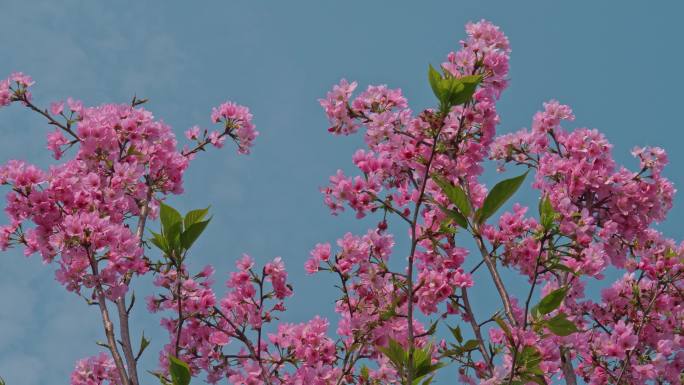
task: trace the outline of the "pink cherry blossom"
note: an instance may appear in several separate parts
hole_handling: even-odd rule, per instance
[[[131,103],[90,106],[71,98],[42,109],[32,102],[33,80],[19,71],[0,81],[0,108],[15,102],[41,115],[56,130],[47,133],[47,148],[58,161],[46,170],[17,159],[0,166],[0,184],[6,186],[7,224],[0,226],[0,251],[16,245],[55,266],[57,282],[99,308],[108,351],[77,362],[70,383],[139,385],[138,362],[130,334],[133,289],[146,274],[154,284],[154,293],[146,298],[147,310],[161,315],[160,325],[168,334],[155,375],[168,382],[174,357],[187,364],[191,376],[238,385],[320,385],[428,383],[435,371],[447,364],[464,384],[586,383],[591,384],[680,384],[684,367],[684,270],[684,243],[667,238],[653,226],[667,217],[676,189],[666,177],[667,154],[660,147],[634,147],[632,164],[622,166],[614,159],[612,143],[597,129],[572,126],[575,116],[570,106],[550,99],[533,116],[530,128],[498,136],[497,102],[509,84],[510,41],[499,27],[483,20],[466,24],[466,36],[430,75],[438,106],[414,111],[400,89],[385,85],[370,85],[354,96],[358,83],[341,80],[319,102],[330,122],[328,131],[334,135],[363,134],[362,146],[351,154],[352,169],[338,170],[321,190],[324,202],[335,216],[350,208],[357,218],[373,217],[368,230],[315,244],[304,264],[305,272],[336,286],[340,292],[331,302],[335,320],[316,316],[301,322],[285,322],[288,305],[298,299],[281,256],[260,264],[248,254],[233,259],[236,267],[216,284],[213,266],[192,271],[204,257],[191,249],[194,232],[206,225],[206,210],[195,210],[184,216],[164,204],[171,195],[182,193],[185,174],[195,156],[211,145],[220,149],[230,138],[241,154],[249,153],[258,134],[248,107],[225,101],[210,111],[215,130],[192,126],[184,135],[191,142],[180,150],[172,128],[141,106],[146,101],[135,98]],[[484,176],[490,160],[522,176],[494,185]],[[508,199],[518,187],[533,187],[540,202],[529,207]],[[487,290],[495,296],[492,303],[476,303],[474,292]],[[151,231],[148,223],[159,217],[162,233]]]

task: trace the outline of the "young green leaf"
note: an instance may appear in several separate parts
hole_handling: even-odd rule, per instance
[[[453,185],[447,180],[440,176],[437,175],[432,178],[442,190],[452,203],[456,205],[456,206],[465,217],[469,216],[471,211],[471,207],[467,196],[461,187]]]
[[[367,380],[369,377],[369,370],[367,366],[363,364],[360,370],[360,374],[363,379]]]
[[[436,320],[430,325],[429,329],[425,332],[427,336],[428,335],[432,335],[436,332],[439,321],[440,320]]]
[[[440,233],[446,235],[452,236],[456,234],[457,230],[455,227],[451,226],[453,220],[447,218],[440,223],[439,232]]]
[[[162,374],[157,372],[148,371],[148,373],[152,374],[154,376],[159,380],[161,385],[174,385],[172,384],[166,380]]]
[[[559,336],[567,336],[576,332],[579,331],[577,327],[574,323],[567,319],[567,314],[561,313],[550,319],[545,322],[546,327],[553,333]]]
[[[424,376],[430,373],[431,368],[432,352],[432,344],[428,344],[423,348],[415,349],[413,358],[414,364],[413,363],[415,378]]]
[[[477,340],[471,340],[473,339],[466,341],[463,345],[463,349],[466,351],[471,351],[477,349],[479,345]]]
[[[381,313],[380,318],[381,321],[386,321],[390,319],[396,315],[395,309],[393,308],[389,308]]]
[[[555,211],[548,197],[546,196],[541,199],[539,204],[540,220],[542,225],[545,230],[549,230],[552,226],[558,215]]]
[[[209,220],[194,223],[187,227],[180,237],[182,245],[186,250],[190,248],[206,228],[211,219],[207,219]]]
[[[455,221],[458,225],[465,229],[467,229],[468,225],[467,219],[460,213],[454,210],[451,210],[442,205],[439,205],[440,209],[451,219]]]
[[[177,252],[180,251],[181,245],[182,221],[177,221],[179,222],[175,222],[167,228],[164,228],[163,235],[168,246],[168,252],[171,253],[176,250],[176,257],[181,253]]]
[[[532,376],[527,376],[526,379],[539,385],[548,385],[543,374],[536,374]]]
[[[143,332],[140,344],[140,347],[137,357],[140,357],[144,351],[149,345],[150,344],[150,340],[145,337],[144,332]]]
[[[441,103],[444,99],[443,92],[441,89],[442,76],[431,64],[429,65],[428,78],[429,82],[434,94]]]
[[[133,156],[131,155],[139,156],[143,155],[141,152],[136,149],[134,145],[131,144],[128,149],[126,153],[127,153],[127,156]],[[0,385],[2,385],[1,382]]]
[[[438,362],[432,365],[432,355],[433,347],[432,343],[428,343],[427,345],[414,351],[414,379],[413,383],[418,384],[424,378],[430,375],[442,367],[446,366],[446,363]],[[408,364],[408,357],[407,359],[406,358]]]
[[[563,287],[555,290],[550,293],[543,298],[535,308],[542,314],[547,314],[558,308],[561,304],[567,293],[567,288]]]
[[[481,75],[472,75],[459,78],[452,78],[447,80],[456,80],[459,85],[450,85],[450,93],[448,101],[450,106],[460,105],[470,101],[478,86],[482,79]]]
[[[418,385],[423,379],[427,377],[427,379],[422,383],[425,384],[426,382],[429,384],[434,376],[435,375],[429,375],[437,370],[447,365],[446,363],[440,362],[439,363],[432,365],[430,365],[425,371],[424,369],[425,374],[418,374],[416,373],[413,383],[414,385]]]
[[[507,337],[510,342],[513,339],[512,334],[510,329],[503,319],[500,318],[502,317],[496,316],[494,318],[495,321],[499,326]]]
[[[176,223],[181,222],[182,224],[182,219],[181,215],[177,210],[170,206],[160,201],[160,219],[164,232]]]
[[[454,77],[449,74],[442,75],[429,64],[428,79],[434,94],[440,102],[440,109],[442,113],[448,112],[453,106],[463,104],[469,101],[472,97],[482,79],[482,75],[476,75],[466,76],[459,78]]]
[[[169,354],[169,372],[171,376],[173,385],[189,385],[191,378],[191,373],[189,367],[186,363],[179,359]]]
[[[151,232],[153,237],[149,239],[151,243],[152,243],[158,248],[166,254],[168,254],[168,245],[165,238],[160,234],[153,232],[155,231],[149,231]]]
[[[533,370],[538,367],[542,360],[541,353],[534,347],[529,345],[524,347],[518,356],[518,362],[520,366],[524,368],[528,371]]]
[[[547,267],[551,270],[555,270],[570,273],[574,275],[578,275],[577,274],[574,270],[567,266],[560,263],[553,263]]]
[[[459,96],[464,92],[465,85],[457,78],[449,77],[442,80],[442,87],[445,93],[444,96],[446,105],[450,108],[451,106],[458,105]]]
[[[209,206],[208,208],[192,210],[186,213],[184,220],[184,228],[187,230],[191,226],[196,223],[203,220],[206,216],[209,210]]]
[[[407,353],[401,345],[397,341],[390,339],[387,347],[378,346],[377,349],[387,356],[394,365],[396,369],[403,369],[404,365],[407,355]]]
[[[463,341],[463,339],[461,331],[459,326],[457,326],[454,328],[449,327],[449,328],[457,342],[462,343]]]
[[[434,378],[434,376],[432,376],[428,377],[425,381],[423,381],[422,385],[430,385]]]
[[[482,223],[494,214],[520,187],[527,176],[528,172],[516,177],[504,180],[496,184],[486,197],[482,207],[477,213],[476,216],[478,223]]]
[[[519,353],[516,361],[519,368],[520,368],[522,383],[534,382],[541,385],[547,385],[544,378],[544,373],[539,366],[542,360],[542,355],[534,346],[525,346]]]

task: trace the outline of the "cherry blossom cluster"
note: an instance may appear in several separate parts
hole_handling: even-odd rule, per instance
[[[7,210],[12,224],[2,233],[10,235],[3,243],[13,240],[26,246],[25,253],[39,252],[47,263],[59,258],[57,277],[70,291],[80,292],[82,286],[89,288],[102,286],[112,293],[111,298],[116,299],[126,292],[126,276],[130,274],[144,274],[148,269],[140,244],[140,238],[128,224],[129,218],[140,215],[141,203],[153,205],[152,194],[182,193],[182,177],[189,160],[176,150],[176,142],[169,127],[154,120],[150,112],[127,105],[106,105],[84,109],[74,101],[69,104],[76,109],[62,115],[69,116],[64,124],[60,123],[73,137],[71,144],[79,144],[74,158],[52,167],[46,172],[20,161],[11,161],[0,169],[0,182],[10,186]],[[59,131],[49,135],[49,143],[58,158],[61,154],[60,144],[66,140]],[[23,224],[28,221],[36,226],[29,229]]]
[[[83,296],[87,301],[100,306],[110,357],[100,356],[80,362],[74,372],[73,383],[100,383],[104,380],[125,385],[138,385],[134,356],[129,334],[126,294],[133,278],[152,271],[153,262],[145,253],[143,247],[146,219],[156,217],[159,203],[168,195],[183,193],[183,176],[194,153],[203,149],[209,143],[200,141],[194,149],[179,150],[175,135],[169,126],[154,118],[153,114],[140,106],[147,101],[134,98],[130,104],[107,104],[87,108],[82,102],[71,98],[51,103],[50,109],[41,109],[34,103],[29,89],[34,83],[28,75],[15,73],[0,83],[0,107],[17,102],[44,117],[55,130],[47,135],[47,147],[59,162],[45,170],[20,160],[11,160],[0,167],[0,184],[8,187],[6,212],[10,223],[0,227],[0,250],[16,245],[23,246],[26,256],[38,252],[46,263],[53,263],[57,266],[56,279],[69,290]],[[225,125],[224,134],[235,140],[240,152],[248,152],[256,133],[247,108],[233,103],[224,103],[211,118]],[[117,342],[107,301],[115,302],[119,317],[122,339]],[[63,159],[68,149],[73,149],[72,158]],[[119,343],[126,359],[125,365],[118,346]],[[101,376],[114,371],[116,375]]]
[[[681,334],[681,327],[684,317],[681,289],[681,279],[676,277],[681,276],[681,262],[674,272],[668,273],[666,277],[648,278],[646,273],[627,273],[610,287],[603,290],[600,303],[588,301],[580,307],[590,315],[594,327],[604,331],[588,333],[586,343],[577,348],[582,363],[578,367],[588,384],[605,384],[620,378],[635,383],[645,383],[659,381],[674,384],[681,380],[680,376],[684,367],[684,339]],[[672,259],[672,256],[660,255],[664,259]],[[682,256],[682,247],[678,251]]]
[[[110,356],[105,353],[100,353],[99,355],[83,359],[77,362],[76,366],[71,375],[71,385],[118,385],[121,383],[114,363]]]
[[[340,370],[337,366],[337,344],[327,336],[328,322],[324,319],[317,317],[306,323],[299,324],[279,323],[274,333],[267,333],[265,327],[277,319],[277,314],[285,311],[284,299],[291,296],[292,292],[282,260],[278,258],[264,265],[260,272],[256,270],[254,261],[249,255],[245,255],[236,262],[237,271],[231,273],[226,283],[228,290],[222,298],[218,298],[211,289],[213,269],[208,267],[190,278],[184,266],[179,273],[172,269],[157,276],[154,284],[167,290],[147,300],[150,311],[170,310],[176,317],[164,318],[161,325],[169,331],[171,341],[160,354],[161,375],[167,375],[168,356],[177,356],[189,365],[192,372],[197,374],[204,370],[207,382],[214,383],[226,378],[233,384],[296,384],[304,382],[315,384],[328,384],[331,380],[340,376]]]
[[[4,105],[12,101],[20,101],[45,116],[56,129],[48,135],[48,147],[59,160],[65,149],[78,144],[74,157],[45,171],[22,161],[11,161],[0,168],[0,183],[9,186],[11,190],[7,197],[10,224],[1,228],[0,245],[3,249],[12,244],[24,244],[26,254],[39,252],[47,263],[59,258],[57,277],[70,291],[80,292],[81,287],[105,286],[111,298],[119,298],[126,290],[126,275],[144,274],[148,269],[140,243],[141,234],[135,234],[130,225],[130,218],[138,216],[142,219],[141,211],[149,205],[154,215],[155,201],[170,193],[177,194],[183,191],[182,178],[190,159],[178,150],[175,137],[169,126],[154,119],[153,114],[139,107],[140,101],[127,105],[108,104],[96,107],[84,107],[82,103],[69,98],[67,111],[63,102],[54,102],[49,110],[40,110],[32,104],[28,87],[33,84],[32,78],[16,72],[1,84]],[[235,135],[241,152],[247,151],[255,135],[248,108],[225,102],[212,115],[212,120],[225,119],[227,135]],[[26,222],[34,223],[34,228],[25,226]]]
[[[423,343],[425,329],[411,330],[416,317],[423,320],[436,313],[442,315],[426,333],[432,335],[440,321],[455,313],[469,329],[473,339],[463,343],[460,327],[455,341],[441,340],[438,358],[459,362],[459,378],[467,384],[548,383],[556,376],[576,385],[578,376],[593,384],[626,383],[680,383],[684,356],[682,342],[682,248],[650,227],[666,218],[675,190],[662,173],[668,157],[661,148],[634,148],[640,169],[633,171],[617,165],[611,154],[612,146],[598,130],[582,128],[566,131],[560,124],[575,120],[571,108],[554,100],[544,103],[544,109],[533,116],[532,129],[496,136],[495,129],[499,119],[494,105],[507,85],[509,41],[497,27],[484,21],[466,25],[467,36],[458,52],[450,53],[438,72],[430,72],[431,84],[441,104],[439,109],[429,109],[414,115],[400,91],[373,85],[354,99],[357,82],[342,81],[320,102],[331,123],[330,133],[350,135],[365,127],[366,149],[357,150],[352,158],[361,175],[351,177],[339,170],[323,190],[325,201],[334,215],[349,207],[360,217],[381,212],[383,221],[370,234],[385,234],[388,224],[385,218],[393,214],[409,227],[411,247],[406,270],[393,272],[388,267],[389,252],[379,258],[366,248],[359,259],[348,245],[351,234],[337,242],[342,250],[334,257],[328,244],[317,245],[305,267],[309,273],[325,270],[338,274],[344,294],[336,307],[341,316],[340,326],[350,324],[352,330],[338,330],[339,335],[360,335],[376,328],[382,330],[395,318],[409,332],[391,336],[410,351]],[[520,204],[500,215],[495,225],[486,221],[524,181],[526,173],[487,189],[479,180],[486,158],[497,160],[501,171],[511,164],[524,167],[534,176],[533,186],[541,192],[538,216]],[[486,267],[502,302],[502,310],[483,322],[477,320],[467,289],[484,284],[472,281],[472,272]],[[588,278],[603,280],[608,266],[627,271],[625,278],[604,291],[600,301],[595,303],[585,289]],[[510,294],[497,269],[514,268],[530,280],[529,294],[521,299]],[[464,260],[474,257],[456,241],[458,231],[471,235],[479,251],[472,271],[463,271]],[[469,100],[443,96],[474,76],[479,76],[477,86]],[[379,310],[378,298],[393,300],[391,311]],[[382,317],[382,323],[362,312],[369,309]],[[359,305],[371,297],[376,308]],[[414,302],[421,315],[413,315],[413,307]],[[444,108],[444,100],[457,101]],[[542,297],[536,306],[533,297]]]
[[[32,102],[31,78],[18,72],[0,82],[0,108],[16,101],[44,117],[55,130],[47,135],[47,147],[60,162],[46,170],[16,159],[0,167],[0,184],[7,186],[8,225],[0,227],[0,249],[21,244],[27,254],[40,253],[45,262],[57,264],[57,281],[100,307],[109,352],[79,361],[71,377],[72,384],[139,385],[136,362],[149,342],[143,335],[140,352],[133,353],[128,322],[127,291],[136,275],[153,274],[157,293],[147,298],[148,311],[165,313],[160,325],[169,333],[169,342],[160,353],[158,377],[162,384],[187,385],[191,376],[239,385],[429,384],[440,368],[458,373],[459,382],[471,385],[586,383],[591,385],[624,384],[680,384],[684,379],[684,246],[654,229],[672,207],[675,187],[663,174],[669,158],[661,147],[636,147],[632,152],[638,163],[636,171],[616,164],[608,139],[596,129],[564,127],[576,119],[570,107],[552,99],[533,116],[531,128],[496,136],[499,116],[495,105],[509,84],[509,38],[496,26],[486,20],[466,24],[466,36],[436,69],[429,66],[428,79],[439,105],[414,113],[400,90],[373,84],[355,96],[358,83],[341,80],[320,102],[330,122],[329,132],[335,135],[363,134],[365,146],[352,154],[356,176],[337,171],[322,190],[325,203],[335,216],[349,208],[358,218],[379,215],[378,225],[359,235],[345,233],[334,246],[327,242],[316,244],[304,266],[307,273],[332,275],[341,293],[335,302],[336,323],[317,316],[303,323],[279,322],[293,289],[280,256],[260,267],[245,253],[225,282],[227,291],[220,297],[214,290],[214,269],[209,265],[196,274],[189,271],[190,248],[208,224],[207,209],[193,210],[184,216],[162,202],[168,195],[183,193],[183,175],[196,154],[210,145],[221,148],[228,137],[236,143],[239,153],[248,154],[257,134],[248,108],[228,101],[213,109],[210,120],[221,127],[212,131],[195,126],[184,133],[194,146],[179,150],[172,129],[140,106],[145,100],[91,107],[71,98],[42,110]],[[499,213],[529,176],[540,197],[536,210],[517,203]],[[469,298],[473,289],[495,291],[500,300],[499,310],[487,315]],[[487,187],[481,177],[489,160],[498,164],[499,171],[516,168],[521,174]],[[522,295],[513,295],[500,270],[509,269],[529,282]],[[161,231],[145,241],[146,218],[160,218]],[[408,236],[408,250],[398,251],[389,225]],[[589,287],[617,271],[622,276],[595,294]],[[108,311],[113,302],[119,315],[118,338]],[[145,246],[154,245],[163,253],[157,259]],[[61,161],[72,147],[75,155]]]
[[[29,89],[34,83],[31,77],[20,72],[16,72],[11,74],[9,77],[0,81],[0,107],[8,106],[11,102],[18,101],[25,99],[30,101],[33,98]]]
[[[500,248],[503,263],[518,269],[533,282],[545,284],[544,291],[564,287],[569,293],[559,310],[578,326],[577,332],[555,341],[568,355],[566,359],[577,359],[576,373],[590,384],[634,383],[678,383],[684,364],[684,347],[681,343],[681,324],[684,319],[682,291],[682,247],[648,227],[664,219],[672,204],[674,186],[660,174],[668,159],[661,148],[637,148],[632,152],[639,160],[640,169],[634,172],[616,165],[611,154],[612,146],[599,131],[582,128],[567,132],[559,124],[575,119],[570,108],[552,100],[534,117],[531,131],[524,130],[499,137],[492,148],[492,157],[501,161],[525,165],[534,170],[536,175],[534,186],[540,190],[553,216],[546,224],[525,216],[526,209],[519,206],[500,217],[498,227],[488,226],[483,232],[495,249]],[[600,303],[586,299],[584,277],[603,279],[605,270],[610,265],[627,271],[624,277],[602,292]],[[546,353],[541,349],[543,367]],[[665,354],[659,351],[666,345]]]
[[[326,203],[335,214],[350,206],[360,218],[373,212],[397,215],[411,227],[412,250],[408,270],[394,273],[388,269],[389,252],[378,253],[372,246],[362,249],[361,258],[350,259],[348,235],[338,242],[342,250],[333,261],[319,256],[322,248],[329,255],[328,248],[317,247],[307,265],[307,271],[315,271],[318,261],[324,262],[320,269],[337,273],[346,287],[343,300],[338,301],[337,309],[343,318],[340,323],[350,330],[337,330],[342,335],[367,335],[384,338],[374,341],[375,345],[385,346],[390,337],[409,349],[422,346],[435,330],[428,331],[412,315],[413,301],[425,316],[438,313],[441,306],[444,315],[462,312],[457,302],[461,294],[473,285],[472,275],[461,267],[469,251],[457,245],[453,238],[454,227],[442,209],[451,205],[446,194],[434,180],[436,176],[469,192],[472,208],[482,206],[487,191],[478,179],[483,170],[481,163],[487,158],[499,118],[494,104],[507,84],[509,46],[507,38],[497,27],[485,21],[466,25],[468,38],[462,42],[460,51],[450,53],[441,67],[446,78],[463,79],[478,77],[479,85],[468,102],[453,106],[445,112],[429,109],[414,115],[400,91],[383,86],[372,86],[355,98],[351,98],[356,85],[343,80],[321,102],[332,124],[329,131],[335,134],[350,134],[365,126],[365,139],[368,149],[357,150],[352,159],[362,175],[350,178],[340,171],[330,179],[331,185],[323,189]],[[376,230],[371,230],[365,238],[383,236],[388,223],[383,220]],[[349,274],[348,261],[358,265],[356,272]],[[379,351],[371,349],[366,355],[373,357]],[[416,282],[411,274],[415,267],[417,273]],[[387,336],[388,328],[394,332]]]
[[[252,115],[249,111],[248,107],[242,106],[232,102],[225,102],[218,107],[212,109],[211,117],[212,123],[222,123],[222,129],[213,131],[203,130],[198,126],[194,126],[185,132],[186,138],[196,142],[200,148],[209,143],[218,148],[222,147],[227,137],[232,138],[238,146],[239,153],[248,155],[255,139],[259,134],[252,122]],[[189,155],[198,150],[194,149],[184,152]]]
[[[371,87],[352,102],[349,112],[358,124],[367,124],[366,141],[370,150],[357,150],[352,159],[363,175],[353,178],[347,177],[340,171],[332,177],[330,187],[325,188],[326,201],[334,213],[343,210],[345,204],[356,210],[359,216],[382,209],[408,218],[414,213],[409,206],[419,200],[422,186],[438,202],[446,203],[447,198],[432,180],[426,177],[426,162],[430,163],[430,173],[436,173],[465,186],[475,198],[473,204],[482,203],[486,190],[476,181],[482,170],[479,163],[486,157],[488,145],[493,139],[495,126],[498,121],[494,103],[507,72],[507,65],[490,66],[481,58],[487,58],[489,54],[496,55],[497,60],[507,60],[508,42],[490,23],[482,22],[468,25],[469,40],[462,42],[463,49],[449,55],[449,61],[442,65],[456,77],[477,73],[486,74],[481,87],[473,96],[473,102],[466,106],[457,106],[444,117],[440,117],[432,110],[426,110],[414,118],[399,90],[380,93],[376,90],[387,90],[387,87]],[[420,214],[424,222],[418,231],[426,234],[418,257],[425,266],[425,275],[436,273],[427,269],[445,265],[452,269],[459,267],[468,251],[445,243],[441,246],[448,248],[446,255],[435,253],[428,235],[436,232],[444,215],[435,204]],[[436,140],[434,127],[438,121],[442,126]],[[320,101],[324,106],[332,100]],[[334,116],[330,115],[331,121],[336,121]]]
[[[444,117],[437,117],[434,110],[426,110],[414,117],[399,89],[394,91],[384,86],[371,86],[352,101],[350,96],[357,84],[343,81],[320,102],[334,126],[329,130],[334,133],[353,133],[358,126],[366,125],[365,138],[369,150],[357,150],[352,160],[364,175],[352,178],[346,176],[340,171],[331,178],[331,185],[324,189],[328,206],[335,212],[341,211],[346,203],[361,217],[389,204],[403,215],[408,215],[407,206],[416,200],[421,173],[425,172],[425,162],[431,159],[431,171],[443,173],[446,178],[461,177],[473,194],[475,203],[481,202],[485,190],[476,180],[482,171],[481,161],[487,157],[489,145],[493,139],[495,126],[499,119],[494,104],[506,82],[509,46],[506,37],[488,22],[468,24],[469,39],[462,42],[462,50],[449,55],[448,61],[442,65],[454,78],[480,73],[483,77],[481,87],[474,93],[472,103],[466,106],[457,106]],[[439,146],[431,157],[431,146],[434,142],[434,127],[437,119],[441,119]],[[429,183],[428,189],[433,191],[434,185]]]

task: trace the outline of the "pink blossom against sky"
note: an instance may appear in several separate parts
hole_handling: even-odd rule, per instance
[[[317,102],[343,76],[365,85],[386,83],[402,90],[414,109],[432,104],[433,97],[425,79],[427,62],[440,63],[444,53],[456,49],[466,21],[486,18],[501,26],[511,40],[510,86],[498,105],[502,133],[532,126],[530,117],[551,97],[571,106],[578,119],[565,126],[599,128],[614,146],[615,159],[633,169],[639,166],[630,153],[635,145],[660,146],[668,150],[670,165],[663,173],[677,186],[684,186],[684,152],[677,150],[683,138],[680,115],[684,80],[676,75],[684,55],[678,48],[681,34],[677,26],[684,7],[674,2],[656,5],[635,2],[606,4],[586,1],[550,5],[542,1],[519,4],[506,1],[399,5],[394,2],[358,1],[334,3],[311,1],[297,3],[228,1],[158,5],[136,1],[115,4],[69,1],[8,2],[0,7],[5,32],[0,37],[4,53],[0,66],[2,76],[18,70],[31,74],[41,87],[36,97],[44,106],[72,95],[95,105],[105,102],[127,103],[135,95],[152,99],[146,107],[172,127],[178,137],[195,124],[211,129],[210,108],[228,99],[249,106],[260,134],[249,159],[215,151],[195,160],[186,174],[185,194],[171,202],[182,210],[211,204],[214,218],[195,251],[202,259],[189,264],[196,270],[209,263],[215,265],[221,278],[246,251],[262,265],[280,255],[286,262],[294,289],[311,300],[291,302],[285,321],[299,323],[319,313],[333,319],[335,289],[324,275],[307,276],[303,266],[314,246],[324,240],[333,241],[346,231],[363,234],[372,222],[355,220],[353,210],[331,219],[318,191],[341,164],[353,169],[350,156],[363,137],[333,138],[324,130],[329,125]],[[42,266],[39,258],[24,259],[18,248],[0,257],[0,374],[11,384],[65,383],[77,359],[91,355],[101,334],[97,311],[83,307],[83,301],[58,287],[52,268]],[[10,107],[0,117],[0,162],[28,158],[44,167],[52,162],[43,146],[47,127],[36,117]],[[150,352],[158,351],[167,337],[154,316],[138,310],[133,321],[153,340]],[[684,201],[680,197],[660,229],[668,236],[681,236]],[[496,294],[475,292],[473,300],[485,307]],[[143,359],[142,367],[155,368],[157,356],[151,352]],[[490,181],[499,180],[492,162],[484,177]],[[521,193],[530,203],[536,195]],[[141,289],[152,290],[150,280]]]

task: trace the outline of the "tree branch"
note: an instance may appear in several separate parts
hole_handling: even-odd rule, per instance
[[[503,302],[505,314],[513,326],[517,326],[517,322],[514,316],[513,310],[508,293],[497,269],[496,264],[492,259],[490,254],[487,250],[481,235],[480,235],[478,225],[473,225],[473,232],[476,243],[484,261],[489,270],[496,288]]]
[[[98,305],[100,309],[105,333],[108,343],[108,347],[117,368],[122,384],[123,385],[131,385],[125,366],[118,350],[116,340],[114,328],[109,314],[103,289],[98,279],[94,291],[97,297]],[[87,252],[93,274],[98,277],[98,268],[97,263],[88,249]]]
[[[137,361],[134,354],[130,336],[129,317],[129,311],[126,305],[126,299],[124,295],[116,301],[119,319],[119,325],[121,336],[121,343],[123,352],[127,362],[131,385],[139,385],[139,381],[137,371]],[[141,204],[139,218],[136,230],[136,235],[140,245],[142,244],[146,220],[149,213],[149,206],[152,196],[152,188],[148,187],[146,197]],[[131,274],[126,274],[123,281],[128,284],[131,278]]]

